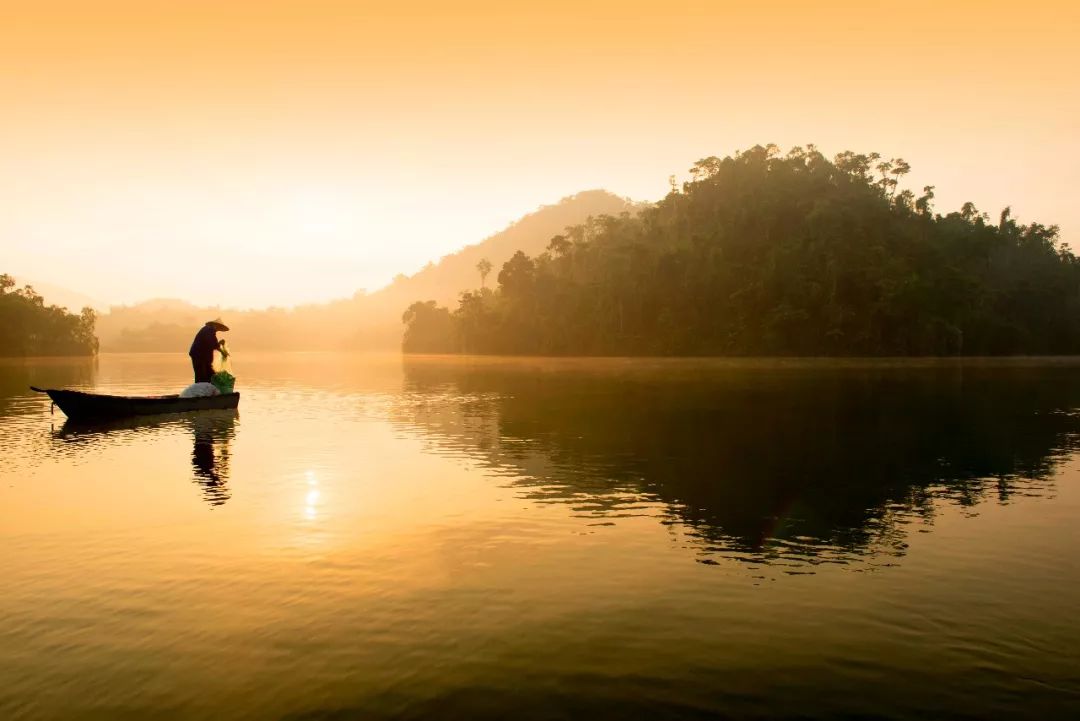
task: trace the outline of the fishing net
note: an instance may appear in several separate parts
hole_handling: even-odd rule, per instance
[[[222,359],[216,371],[211,377],[210,382],[223,394],[233,393],[236,379],[234,375],[230,372],[229,355],[223,341],[221,347],[223,351],[222,355]]]
[[[225,369],[216,373],[212,376],[210,381],[222,394],[226,394],[234,392],[235,377]]]

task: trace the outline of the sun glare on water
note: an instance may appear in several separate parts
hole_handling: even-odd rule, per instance
[[[310,520],[315,519],[318,513],[317,507],[321,497],[321,493],[318,487],[318,481],[314,472],[309,470],[306,475],[308,489],[305,498],[304,517]]]

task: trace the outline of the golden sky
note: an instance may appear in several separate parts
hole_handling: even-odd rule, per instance
[[[220,2],[0,0],[0,271],[73,289],[111,303],[164,295],[210,304],[258,306],[331,298],[374,287],[499,229],[522,214],[580,190],[599,187],[638,199],[659,199],[672,173],[683,177],[694,160],[763,143],[816,144],[828,155],[847,148],[904,157],[914,166],[909,185],[936,184],[940,211],[970,200],[993,215],[1010,203],[1019,219],[1061,224],[1065,239],[1079,245],[1080,209],[1074,197],[1080,182],[1080,2],[634,2]]]

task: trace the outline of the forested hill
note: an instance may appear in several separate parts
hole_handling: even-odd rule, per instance
[[[477,267],[479,262],[486,259],[497,270],[518,251],[533,254],[543,252],[552,236],[593,217],[618,214],[645,206],[602,190],[589,190],[566,197],[556,204],[544,206],[522,217],[503,230],[430,264],[412,276],[399,276],[387,287],[369,295],[368,300],[395,306],[395,322],[400,326],[400,309],[417,297],[444,303],[456,302],[461,292],[476,287],[481,279]]]
[[[131,306],[116,307],[100,317],[98,325],[103,350],[186,352],[192,336],[204,321],[222,315],[232,328],[228,337],[237,353],[252,349],[297,350],[356,348],[399,348],[401,339],[401,310],[416,296],[447,302],[455,301],[459,293],[478,285],[481,279],[476,265],[485,258],[497,269],[520,248],[532,253],[543,251],[552,235],[595,215],[614,214],[637,208],[629,201],[602,190],[590,190],[567,197],[554,204],[542,206],[501,231],[429,265],[412,276],[399,276],[388,287],[366,295],[362,293],[337,301],[288,309],[240,310],[198,306],[176,300],[155,300]]]
[[[28,285],[17,289],[15,279],[7,274],[0,274],[0,357],[56,356],[91,356],[97,353],[98,341],[95,335],[95,311],[87,306],[79,313],[71,313],[60,305],[46,305],[45,298]]]
[[[636,212],[648,204],[637,203],[604,190],[588,190],[563,198],[557,203],[543,206],[519,219],[503,230],[430,264],[412,276],[398,276],[389,286],[364,297],[354,306],[357,312],[355,319],[350,321],[356,330],[347,343],[352,348],[400,348],[402,327],[401,312],[415,297],[440,303],[454,303],[462,293],[484,282],[490,285],[495,278],[482,278],[478,265],[484,260],[497,271],[516,252],[541,253],[553,235],[595,217]]]
[[[901,187],[909,166],[902,160],[845,152],[830,160],[812,147],[794,149],[782,156],[774,146],[759,147],[724,158],[709,157],[694,166],[691,180],[652,207],[637,214],[596,219],[552,238],[546,250],[535,256],[520,251],[497,271],[497,287],[466,293],[452,312],[431,302],[416,302],[406,312],[405,351],[535,354],[745,354],[856,355],[1051,354],[1080,352],[1080,263],[1059,241],[1057,227],[1015,222],[1007,208],[994,221],[969,203],[956,212],[934,213],[932,186],[917,195]]]

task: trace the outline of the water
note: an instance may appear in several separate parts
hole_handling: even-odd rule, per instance
[[[0,718],[560,719],[565,718],[1063,718],[1080,713],[1080,530],[1080,367],[1067,360],[974,363],[415,359],[297,354],[236,357],[241,409],[97,426],[68,425],[28,384],[144,394],[183,387],[189,369],[184,356],[104,356],[97,361],[0,362]]]

